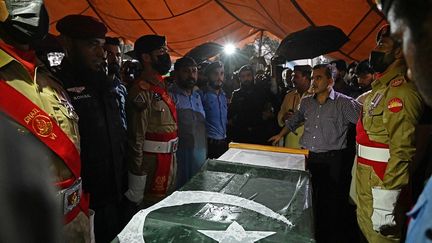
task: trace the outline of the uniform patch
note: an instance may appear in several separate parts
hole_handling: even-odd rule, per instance
[[[391,81],[390,85],[393,87],[397,87],[404,83],[405,80],[402,78],[398,78],[400,79],[395,79]]]
[[[138,82],[138,87],[139,85],[140,89],[144,90],[148,90],[150,88],[150,84],[146,82],[141,80],[141,81]]]
[[[135,106],[139,109],[142,110],[140,109],[145,109],[147,108],[147,104],[142,95],[143,94],[139,94],[135,97],[134,102]]]
[[[161,95],[157,93],[153,93],[153,99],[156,101],[161,101],[162,100],[162,96]]]
[[[76,87],[68,88],[67,91],[79,94],[82,93],[83,90],[84,92],[85,88],[84,86],[79,86],[81,87]]]
[[[388,108],[391,112],[396,113],[402,110],[403,108],[403,103],[401,99],[397,98],[391,98],[393,99],[389,100],[388,104]]]

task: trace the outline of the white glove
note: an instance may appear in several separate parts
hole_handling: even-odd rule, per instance
[[[145,188],[147,175],[138,176],[131,173],[128,173],[128,185],[129,189],[125,192],[125,196],[131,201],[137,203],[135,204],[139,204],[142,202],[144,195]]]
[[[396,224],[394,214],[394,210],[401,190],[387,190],[377,187],[373,188],[372,187],[373,205],[373,213],[371,218],[374,231],[380,232],[382,226],[395,226]]]

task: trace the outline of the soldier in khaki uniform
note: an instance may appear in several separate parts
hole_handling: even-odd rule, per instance
[[[139,38],[134,44],[134,54],[143,67],[141,75],[130,87],[127,100],[128,142],[129,146],[127,160],[129,171],[129,188],[125,195],[130,201],[140,204],[144,200],[144,206],[155,203],[160,200],[173,190],[175,185],[176,163],[175,154],[178,142],[175,104],[167,92],[164,82],[161,76],[167,73],[171,66],[170,56],[167,52],[165,36],[147,35]]]
[[[377,47],[371,52],[370,63],[377,73],[376,79],[372,84],[372,91],[365,99],[361,121],[357,122],[357,138],[358,147],[357,156],[356,187],[358,200],[357,217],[360,227],[367,240],[372,243],[393,242],[399,242],[404,224],[404,216],[409,205],[405,205],[407,197],[406,191],[409,177],[408,167],[412,160],[415,153],[415,129],[422,112],[422,100],[413,83],[406,78],[406,68],[400,44],[390,37],[389,26],[385,25],[380,31],[377,37]]]
[[[30,50],[26,39],[15,40],[18,30],[13,34],[9,34],[12,29],[2,29],[8,23],[4,22],[0,27],[0,83],[0,89],[3,97],[8,97],[0,101],[0,108],[11,120],[12,126],[16,127],[16,135],[29,141],[34,137],[38,138],[40,142],[44,144],[43,156],[27,163],[47,163],[53,176],[53,182],[58,188],[57,199],[65,222],[63,238],[68,242],[90,242],[90,231],[87,199],[82,193],[81,186],[79,149],[78,118],[70,102],[69,98],[58,80],[54,78],[40,60],[36,58],[34,51]],[[41,27],[41,34],[48,29],[48,15],[40,19],[46,18],[46,22],[41,21],[38,25],[46,25]],[[13,99],[14,103],[8,104],[7,99]],[[0,5],[0,13],[4,13],[2,7]],[[36,35],[28,38],[37,39]],[[25,12],[21,12],[25,20]]]
[[[296,65],[292,74],[292,81],[294,85],[294,89],[290,90],[285,96],[280,110],[278,114],[278,123],[280,127],[285,127],[285,121],[290,118],[299,107],[300,101],[304,95],[310,94],[306,91],[310,88],[312,67],[308,65]],[[284,143],[284,147],[300,148],[299,141],[302,135],[304,130],[304,126],[302,125],[293,132],[286,135]]]

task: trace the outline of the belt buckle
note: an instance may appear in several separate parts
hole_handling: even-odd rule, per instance
[[[64,215],[65,215],[71,211],[79,204],[82,191],[82,181],[80,177],[73,185],[68,188],[67,188],[62,191],[64,195],[63,198],[63,211]]]
[[[178,147],[178,136],[177,138],[170,140],[169,143],[170,148],[169,151],[173,153],[175,153],[177,151]]]
[[[360,152],[359,149],[359,145],[360,144],[356,143],[356,155],[359,157],[360,154],[358,153]]]

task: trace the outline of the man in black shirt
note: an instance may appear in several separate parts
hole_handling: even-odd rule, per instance
[[[81,147],[83,190],[90,193],[90,208],[95,211],[94,227],[96,242],[109,242],[119,233],[122,227],[120,223],[120,203],[124,190],[124,181],[125,176],[124,159],[125,131],[122,125],[120,111],[116,95],[115,85],[107,76],[104,46],[107,29],[104,25],[92,17],[81,15],[69,15],[57,22],[56,28],[61,34],[61,40],[66,53],[59,70],[56,71],[56,76],[60,79],[71,98],[74,107],[79,116],[79,128]]]

